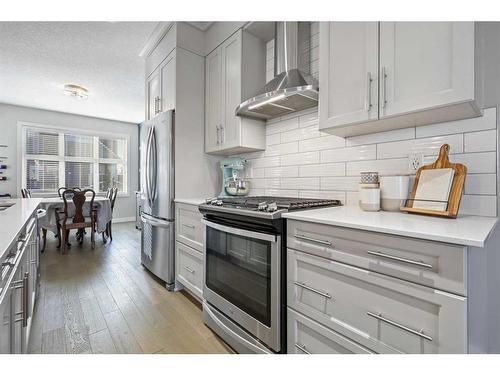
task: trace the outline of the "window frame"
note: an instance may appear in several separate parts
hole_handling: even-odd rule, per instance
[[[84,129],[77,129],[67,126],[48,125],[30,122],[18,121],[18,148],[19,172],[17,177],[18,191],[22,188],[26,188],[26,170],[27,160],[47,160],[59,162],[59,186],[64,186],[65,178],[65,171],[64,164],[66,161],[71,162],[88,162],[93,164],[93,188],[97,195],[105,195],[105,192],[99,192],[99,164],[121,164],[125,166],[124,175],[124,181],[126,185],[126,192],[118,192],[118,197],[130,197],[131,180],[130,177],[130,134],[125,133],[96,131]],[[58,134],[58,155],[31,155],[26,154],[26,130],[45,131]],[[93,157],[73,157],[64,155],[65,147],[64,134],[89,136],[93,137]],[[118,140],[122,140],[126,142],[125,151],[125,161],[118,159],[99,158],[99,138]],[[48,197],[57,196],[57,191],[53,192],[45,191],[32,191],[34,197]]]

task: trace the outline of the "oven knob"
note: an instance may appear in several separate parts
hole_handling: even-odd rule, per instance
[[[278,207],[277,208],[277,203],[275,202],[271,203],[270,203],[267,208],[267,212],[273,212],[277,211]]]
[[[268,206],[267,202],[262,202],[258,204],[258,211],[265,211],[267,210]]]

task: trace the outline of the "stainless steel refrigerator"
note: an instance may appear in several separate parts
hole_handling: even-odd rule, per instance
[[[167,289],[172,290],[174,286],[174,255],[175,251],[174,210],[174,111],[168,111],[157,115],[152,119],[141,124],[140,129],[140,185],[142,233],[141,238],[141,261],[144,266],[166,283]]]

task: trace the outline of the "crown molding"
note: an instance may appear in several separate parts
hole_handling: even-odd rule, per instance
[[[158,44],[161,40],[167,33],[176,22],[165,22],[161,21],[163,22],[159,22],[155,28],[148,39],[148,40],[138,55],[143,58],[147,58]]]

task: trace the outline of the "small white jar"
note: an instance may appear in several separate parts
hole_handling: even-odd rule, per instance
[[[367,211],[380,211],[380,188],[378,183],[372,183],[370,184],[359,184],[359,205],[362,210]]]

